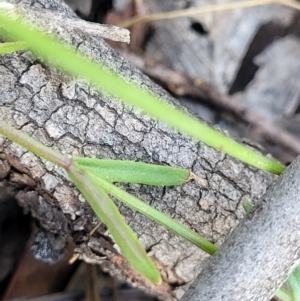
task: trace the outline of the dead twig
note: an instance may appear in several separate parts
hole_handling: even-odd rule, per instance
[[[129,19],[117,25],[121,27],[127,28],[137,23],[144,22],[148,22],[160,20],[167,20],[182,17],[191,17],[191,16],[207,14],[207,13],[220,12],[242,8],[252,7],[264,5],[269,4],[277,4],[289,7],[300,10],[300,4],[295,1],[291,0],[252,0],[248,1],[241,1],[217,4],[205,5],[200,7],[187,9],[179,10],[168,12],[160,12],[141,16],[137,16]]]
[[[130,41],[130,32],[126,29],[111,25],[94,23],[89,22],[82,20],[78,18],[70,18],[56,12],[52,12],[46,9],[30,9],[30,15],[28,12],[28,8],[26,8],[21,5],[16,5],[4,2],[5,3],[0,3],[0,9],[4,11],[8,14],[14,16],[15,20],[25,22],[29,21],[35,24],[40,24],[43,30],[52,31],[56,28],[62,28],[67,31],[71,31],[75,33],[82,34],[89,36],[93,36],[108,39],[115,41],[129,43]]]

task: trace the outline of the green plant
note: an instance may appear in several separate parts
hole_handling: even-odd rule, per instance
[[[166,186],[182,184],[189,179],[190,173],[188,170],[166,166],[160,166],[136,162],[92,159],[86,158],[76,158],[70,159],[35,140],[28,135],[7,125],[2,121],[0,121],[0,134],[23,146],[37,155],[44,158],[62,168],[67,172],[70,178],[89,203],[92,208],[98,217],[108,228],[114,239],[119,246],[123,254],[136,270],[147,278],[155,283],[160,283],[160,276],[154,265],[147,255],[130,228],[126,224],[113,202],[106,193],[114,196],[122,202],[139,212],[158,222],[178,235],[183,237],[208,253],[212,254],[217,250],[215,246],[187,228],[178,223],[166,215],[160,212],[119,188],[110,183],[114,181],[132,183],[142,183],[150,185],[162,185]]]
[[[84,78],[90,83],[129,104],[139,108],[148,114],[168,124],[176,129],[197,139],[214,148],[230,155],[246,163],[256,167],[279,175],[286,167],[275,160],[266,157],[248,148],[225,136],[196,119],[170,105],[163,102],[153,95],[142,89],[125,81],[117,75],[94,62],[82,55],[71,49],[55,38],[47,35],[36,29],[25,24],[21,24],[12,20],[5,15],[6,9],[2,10],[2,14],[0,10],[0,21],[1,27],[7,31],[12,39],[25,42],[28,48],[33,54],[70,75]]]
[[[14,52],[19,50],[23,50],[26,49],[26,44],[23,42],[17,41],[19,42],[11,42],[1,43],[0,46],[0,54],[6,54]]]
[[[0,27],[10,32],[10,38],[26,44],[21,44],[45,62],[57,67],[71,75],[83,77],[92,84],[131,104],[140,108],[145,112],[156,118],[193,137],[246,163],[265,170],[279,174],[286,168],[278,162],[263,156],[234,141],[186,114],[177,110],[172,106],[164,103],[151,94],[123,80],[115,74],[80,55],[60,42],[55,37],[50,37],[28,25],[20,24],[7,17],[4,10],[0,12]],[[130,229],[124,222],[113,203],[104,191],[116,197],[136,210],[163,224],[171,230],[199,246],[207,252],[213,254],[217,248],[190,230],[180,225],[171,219],[118,188],[109,182],[115,180],[122,181],[122,179],[106,174],[106,180],[98,160],[78,158],[69,159],[33,140],[27,135],[21,134],[1,121],[0,126],[0,133],[37,154],[65,169],[77,187],[82,193],[90,204],[99,218],[105,223],[128,260],[141,274],[156,283],[160,281],[159,275],[154,265],[149,259]],[[134,168],[140,168],[140,171],[155,172],[155,168],[164,168],[162,167],[152,167],[145,165],[136,165],[126,162],[110,162],[112,167],[126,169],[131,173],[132,182],[136,181],[134,177]],[[188,171],[168,167],[164,171],[176,176],[176,181],[168,183],[162,179],[155,183],[142,183],[158,185],[172,185],[182,183],[186,178]],[[19,44],[15,44],[15,49],[7,47],[7,51],[18,50]],[[167,109],[170,114],[163,114]],[[115,89],[116,85],[120,89]],[[118,227],[118,223],[122,226]]]

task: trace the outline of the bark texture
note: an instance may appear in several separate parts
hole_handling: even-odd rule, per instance
[[[277,289],[300,262],[300,253],[299,249],[300,235],[299,229],[300,225],[300,210],[298,205],[300,200],[300,156],[293,163],[270,187],[254,208],[233,231],[222,245],[219,250],[207,263],[181,301],[187,301],[230,300],[234,301],[243,300],[247,301],[254,300],[265,301],[270,300]]]
[[[0,118],[17,128],[21,129],[40,141],[68,155],[131,160],[171,165],[190,169],[197,175],[206,180],[203,188],[192,182],[181,186],[168,188],[137,185],[122,185],[125,189],[160,210],[186,225],[209,240],[220,245],[228,234],[238,223],[244,214],[241,204],[242,200],[251,200],[255,203],[273,180],[272,176],[245,165],[203,144],[181,134],[133,109],[108,95],[89,86],[83,81],[68,77],[31,56],[29,52],[0,56]],[[133,272],[122,257],[103,227],[90,239],[85,234],[97,223],[94,214],[62,171],[18,146],[0,137],[0,180],[16,192],[19,202],[39,220],[41,228],[51,233],[55,238],[60,236],[59,243],[53,248],[63,248],[61,237],[67,239],[71,235],[78,245],[78,252],[86,261],[99,263],[119,279],[128,281],[155,293],[165,300],[179,299],[198,274],[203,262],[207,256],[200,250],[144,217],[121,205],[120,210],[160,269],[163,279],[163,285],[155,287],[146,282]],[[134,83],[150,91],[165,101],[179,106],[177,102],[119,55],[100,39],[76,33],[54,26],[48,25],[47,30],[52,31],[87,55],[117,72],[126,80]],[[57,11],[62,16],[75,16],[62,1],[54,0],[44,0],[38,1],[25,0],[8,2],[19,3],[28,8],[28,15],[33,8]],[[45,255],[42,248],[37,251],[37,257]]]

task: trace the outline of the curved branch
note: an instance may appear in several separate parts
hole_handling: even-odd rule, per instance
[[[300,156],[292,164],[268,189],[266,193],[255,206],[252,210],[240,223],[228,237],[216,254],[209,259],[196,279],[181,301],[205,301],[214,300],[249,301],[255,300],[266,301],[271,299],[277,289],[300,262],[300,252],[299,248],[300,242]]]

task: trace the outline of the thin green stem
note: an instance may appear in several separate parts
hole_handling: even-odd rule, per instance
[[[68,174],[77,187],[89,203],[95,213],[99,218],[107,227],[109,231],[120,248],[122,253],[135,269],[136,270],[148,279],[157,284],[161,284],[161,277],[155,265],[149,257],[130,227],[128,226],[119,212],[116,206],[99,184],[97,177],[84,168],[72,161]]]
[[[135,210],[155,221],[170,230],[174,233],[186,239],[200,248],[207,253],[211,255],[217,251],[217,247],[208,241],[189,229],[180,224],[168,216],[157,210],[144,202],[100,177],[97,177],[97,182],[105,191],[113,196],[123,203]]]
[[[0,134],[13,141],[19,144],[32,152],[37,155],[63,168],[67,170],[70,165],[71,161],[60,153],[48,147],[32,138],[27,134],[19,130],[13,128],[4,122],[0,120]]]
[[[282,300],[283,301],[294,301],[293,297],[292,297],[291,293],[290,293],[284,289],[281,288],[279,289],[275,292],[275,296]]]
[[[105,90],[112,95],[132,105],[141,109],[146,113],[195,138],[218,150],[226,153],[246,163],[254,166],[274,173],[279,174],[285,169],[285,166],[250,149],[223,135],[199,121],[170,105],[163,102],[153,95],[146,91],[125,81],[121,78],[112,72],[78,54],[73,50],[67,47],[56,39],[27,26],[11,20],[0,11],[0,25],[6,29],[14,39],[25,41],[33,53],[69,74],[85,78],[92,84]]]
[[[14,52],[21,50],[23,50],[27,49],[27,47],[26,43],[22,42],[7,42],[5,43],[0,43],[0,55],[6,54]]]

